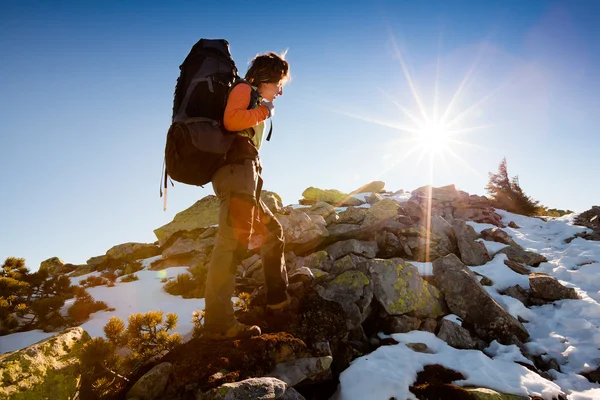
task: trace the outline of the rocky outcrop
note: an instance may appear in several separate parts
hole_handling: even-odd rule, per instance
[[[310,205],[321,201],[337,206],[335,207],[352,206],[362,205],[364,202],[350,195],[335,189],[321,189],[312,187],[308,187],[302,194],[303,198],[299,200],[299,203],[303,205]]]
[[[33,398],[62,399],[73,398],[77,390],[77,383],[80,377],[79,362],[79,355],[83,345],[91,337],[81,328],[69,328],[64,331],[21,350],[0,355],[0,376],[4,380],[0,388],[0,397],[9,399],[16,398]]]

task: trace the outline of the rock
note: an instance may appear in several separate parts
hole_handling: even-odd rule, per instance
[[[474,266],[486,264],[490,259],[484,244],[476,241],[477,237],[477,234],[473,228],[462,220],[455,220],[453,224],[453,228],[461,257],[462,262],[467,265]]]
[[[372,194],[366,197],[365,196],[365,200],[368,204],[372,205],[382,200],[383,198],[382,196],[377,193],[370,193]]]
[[[351,236],[352,234],[361,230],[361,226],[357,224],[339,224],[335,223],[337,224],[332,224],[327,227],[329,234],[333,237],[346,238],[346,236]]]
[[[526,290],[519,285],[515,285],[510,287],[505,290],[504,294],[505,294],[521,301],[524,305],[528,305],[528,298],[529,296],[527,290]]]
[[[574,288],[568,288],[559,283],[557,279],[547,274],[541,273],[533,273],[529,275],[529,280],[532,296],[541,299],[551,301],[566,299],[579,299],[579,298]]]
[[[64,263],[60,258],[56,257],[53,257],[48,259],[41,262],[39,269],[41,271],[46,270],[48,271],[50,275],[55,275],[59,273],[64,273],[63,270],[65,265]]]
[[[359,265],[365,262],[368,258],[358,256],[354,254],[349,254],[341,258],[330,264],[325,264],[329,267],[325,271],[335,276],[336,276],[350,270],[357,270]]]
[[[288,265],[288,272],[296,269],[301,267],[305,267],[311,269],[318,269],[327,271],[331,268],[332,263],[331,259],[328,254],[325,250],[321,250],[304,257],[296,257],[291,263],[286,255],[286,261]],[[260,260],[260,257],[256,258]]]
[[[216,239],[213,237],[208,238],[200,240],[196,240],[187,238],[179,238],[169,247],[163,250],[162,254],[163,258],[174,257],[172,256],[182,255],[194,252],[199,253],[210,254],[214,245]]]
[[[378,256],[382,258],[391,258],[391,257],[407,255],[403,244],[397,236],[390,232],[386,231],[378,231],[376,237],[378,249]]]
[[[165,389],[173,368],[171,363],[165,362],[157,365],[139,379],[128,392],[126,398],[129,399],[136,398],[140,400],[151,400],[160,399]]]
[[[373,181],[373,182],[366,184],[355,190],[351,192],[351,194],[368,193],[379,193],[383,191],[384,189],[385,183],[382,181]]]
[[[406,333],[414,330],[418,330],[421,326],[421,322],[418,318],[405,315],[398,316],[392,316],[388,318],[384,321],[383,331],[385,334],[402,333]]]
[[[106,252],[106,256],[110,259],[116,260],[127,263],[156,256],[160,254],[160,248],[154,244],[150,244],[130,242],[114,246]]]
[[[332,260],[337,260],[349,254],[353,254],[366,257],[367,258],[375,258],[378,248],[376,242],[365,242],[354,239],[337,242],[329,246],[325,250],[331,259]]]
[[[529,275],[530,273],[529,269],[517,262],[511,261],[513,260],[506,259],[503,263],[515,272],[524,275]]]
[[[525,250],[519,245],[512,245],[510,246],[499,250],[497,254],[501,253],[506,254],[509,260],[519,263],[525,264],[534,267],[538,267],[541,262],[546,262],[547,258],[537,253]]]
[[[309,215],[302,211],[295,210],[289,215],[277,217],[283,228],[284,233],[286,250],[291,251],[298,255],[301,255],[309,252],[321,243],[329,234],[325,221],[322,216],[315,214]]]
[[[86,261],[86,264],[90,267],[92,271],[98,270],[98,267],[104,263],[107,257],[106,255],[92,257]]]
[[[502,393],[486,388],[465,388],[473,398],[477,400],[528,400],[531,398],[528,396],[524,396],[509,394]]]
[[[428,317],[435,318],[444,314],[443,301],[437,288],[429,284],[420,277],[417,268],[407,263],[401,258],[393,259],[374,259],[366,261],[366,267],[372,282],[374,297],[381,305],[388,315],[394,315],[410,313],[418,317]]]
[[[481,232],[481,236],[484,240],[497,242],[502,243],[509,245],[516,245],[511,236],[507,233],[501,229],[497,227],[493,228],[486,229]]]
[[[351,206],[344,211],[339,214],[339,218],[337,223],[342,224],[361,224],[365,218],[367,213],[366,209],[353,207]]]
[[[469,331],[461,326],[447,319],[442,319],[439,332],[436,336],[451,346],[458,349],[477,349],[481,347],[481,343],[473,339]]]
[[[329,370],[333,359],[331,356],[325,356],[323,357],[301,358],[276,365],[273,371],[266,376],[268,376],[276,378],[284,382],[289,386],[294,386],[307,379],[309,379]]]
[[[594,370],[587,372],[583,372],[579,374],[583,376],[585,377],[591,382],[596,383],[600,383],[600,367],[599,367]]]
[[[428,346],[424,343],[407,343],[406,346],[416,352],[430,354],[434,354],[435,352],[428,348]]]
[[[149,270],[160,270],[172,267],[176,267],[185,266],[192,267],[198,265],[206,265],[210,259],[208,255],[201,253],[191,252],[183,254],[173,255],[167,258],[160,258],[154,261],[150,265]]]
[[[328,203],[321,201],[313,205],[307,210],[304,212],[321,215],[324,219],[330,218],[329,217],[336,214],[335,208],[331,205]]]
[[[91,339],[89,335],[82,328],[69,328],[51,337],[38,342],[24,349],[0,355],[0,375],[2,379],[2,385],[0,385],[0,398],[62,399],[73,398],[78,389],[77,385],[80,378],[79,363],[79,356],[84,343]],[[21,397],[25,393],[26,397]]]
[[[311,269],[305,267],[301,267],[291,272],[293,273],[289,273],[289,282],[292,283],[306,281],[311,281],[315,278],[313,273],[312,273]],[[263,273],[263,278],[264,276],[264,271]]]
[[[269,377],[262,377],[258,378],[252,378],[237,382],[224,384],[198,397],[203,400],[238,400],[259,399],[263,400],[282,399],[288,387],[286,383],[275,378]]]
[[[427,214],[425,209],[417,202],[413,200],[407,200],[409,201],[399,203],[403,209],[406,215],[410,217],[413,221],[418,222],[425,219]]]
[[[514,221],[510,221],[508,225],[510,227],[514,229],[520,229],[520,225],[519,227]]]
[[[430,332],[435,334],[438,325],[436,319],[430,318],[428,318],[423,321],[421,325],[420,330]]]
[[[263,202],[269,209],[273,214],[277,214],[282,213],[283,206],[281,197],[277,193],[264,190],[262,190],[260,196],[260,197]]]
[[[317,293],[324,299],[339,303],[343,308],[346,315],[346,322],[347,330],[351,330],[359,326],[368,316],[370,309],[369,307],[373,297],[373,290],[370,284],[369,278],[360,270],[351,270],[343,273],[323,286],[316,285]]]
[[[438,288],[443,292],[447,304],[450,310],[464,321],[474,326],[474,329],[478,336],[489,342],[496,339],[503,344],[513,344],[513,335],[523,342],[529,335],[525,327],[512,316],[488,294],[478,281],[474,273],[461,262],[454,254],[433,261],[433,273]]]
[[[303,198],[298,202],[301,204],[314,204],[321,201],[328,203],[335,206],[357,206],[364,203],[360,200],[338,190],[332,189],[325,190],[312,187],[308,187],[302,194]]]
[[[412,194],[412,200],[416,200],[423,204],[429,199],[435,202],[453,202],[461,199],[459,191],[458,192],[453,184],[447,186],[436,188],[429,186],[429,185],[421,187],[411,192]]]
[[[169,238],[174,233],[180,231],[187,231],[207,227],[218,223],[219,202],[217,196],[210,195],[203,198],[187,209],[177,214],[172,221],[165,225],[154,230],[154,232],[159,241],[161,247]]]
[[[376,203],[368,209],[366,210],[366,214],[362,224],[363,227],[376,225],[378,223],[387,219],[392,219],[398,215],[398,210],[400,206],[398,202],[392,199],[386,198]]]

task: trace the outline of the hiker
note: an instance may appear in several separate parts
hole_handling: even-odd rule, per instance
[[[290,300],[287,290],[288,281],[284,255],[284,236],[281,224],[260,199],[262,184],[259,152],[265,131],[265,121],[274,115],[274,100],[283,93],[282,87],[289,79],[289,63],[281,56],[274,53],[267,53],[254,57],[245,76],[246,83],[240,83],[234,86],[228,97],[223,120],[226,129],[237,134],[227,155],[225,165],[217,170],[212,177],[212,185],[220,203],[218,231],[208,270],[205,298],[204,337],[210,339],[221,339],[244,338],[261,335],[259,326],[248,326],[236,321],[231,300],[234,290],[235,274],[247,252],[252,229],[262,237],[260,249],[267,294],[267,309],[278,312],[288,307]],[[251,102],[252,98],[258,100],[253,108]]]

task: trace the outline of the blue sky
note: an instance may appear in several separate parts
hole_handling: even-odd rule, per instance
[[[372,180],[384,180],[388,190],[412,190],[429,183],[439,186],[453,183],[469,193],[483,194],[489,175],[506,155],[510,176],[517,175],[525,192],[550,207],[583,211],[600,202],[598,117],[600,80],[600,29],[595,19],[600,12],[600,3],[593,1],[560,2],[532,1],[390,1],[270,2],[225,2],[145,2],[6,1],[0,2],[0,143],[5,167],[0,182],[0,260],[10,256],[24,257],[30,269],[37,269],[41,261],[55,255],[70,263],[83,263],[90,257],[103,254],[113,245],[130,241],[153,242],[155,229],[213,190],[176,184],[170,191],[167,213],[158,195],[166,129],[170,123],[173,91],[179,65],[198,38],[226,38],[242,74],[256,53],[287,50],[293,78],[276,102],[273,139],[261,148],[266,189],[278,192],[286,204],[296,203],[304,189],[311,186],[349,191]],[[396,127],[414,124],[409,116],[441,116],[450,103],[445,122],[454,120],[460,143],[448,143],[438,153],[413,151],[412,135]]]

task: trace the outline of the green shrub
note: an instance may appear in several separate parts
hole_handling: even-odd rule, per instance
[[[512,180],[508,177],[506,157],[502,159],[497,174],[489,173],[489,182],[485,190],[491,195],[493,206],[511,212],[523,215],[530,216],[536,215],[538,208],[539,201],[533,199],[525,194],[520,186],[518,176],[513,177]]]
[[[105,285],[108,285],[109,282],[107,278],[100,276],[94,276],[94,275],[80,281],[79,285],[83,287],[93,287]]]
[[[202,335],[204,331],[204,323],[205,311],[203,310],[197,310],[192,313],[192,322],[194,327],[193,328],[192,337],[195,338],[200,338]]]
[[[141,262],[135,262],[133,263],[127,264],[123,269],[119,269],[116,273],[120,276],[129,275],[144,269]]]

